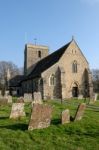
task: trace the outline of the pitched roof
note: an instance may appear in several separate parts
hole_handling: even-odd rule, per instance
[[[10,79],[9,83],[9,87],[15,87],[19,86],[21,81],[24,79],[24,75],[16,75],[16,76]]]
[[[70,44],[72,42],[70,42],[68,43],[56,51],[42,59],[38,62],[37,62],[35,66],[29,75],[25,78],[26,80],[32,78],[33,78],[40,75],[41,73],[53,65],[57,62],[58,62],[58,61],[61,57]]]

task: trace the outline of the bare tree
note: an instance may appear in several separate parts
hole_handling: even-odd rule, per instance
[[[94,92],[98,92],[99,94],[99,69],[93,69],[92,72],[93,76],[93,80]]]
[[[20,69],[13,63],[12,62],[0,61],[0,88],[4,88],[5,89],[7,85],[7,81],[11,78],[17,75],[23,74],[22,73],[22,69]]]

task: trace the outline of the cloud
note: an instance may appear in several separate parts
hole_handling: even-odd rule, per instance
[[[82,0],[80,1],[91,5],[98,4],[99,2],[99,0]]]

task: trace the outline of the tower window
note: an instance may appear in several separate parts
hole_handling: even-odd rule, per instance
[[[41,51],[38,51],[38,57],[41,58]]]
[[[52,74],[49,79],[49,85],[54,86],[55,84],[55,76],[56,75]]]
[[[72,65],[72,71],[73,73],[77,73],[77,61],[74,61]]]

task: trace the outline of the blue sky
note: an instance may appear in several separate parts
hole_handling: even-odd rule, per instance
[[[20,67],[24,66],[23,65],[24,59],[24,47],[25,43],[34,43],[34,39],[37,38],[37,44],[50,46],[49,47],[51,53],[52,52],[59,48],[70,41],[73,35],[79,46],[86,57],[90,65],[91,69],[94,68],[98,68],[99,70],[99,0],[0,0],[0,56],[0,61],[4,60],[7,61],[11,61]]]

